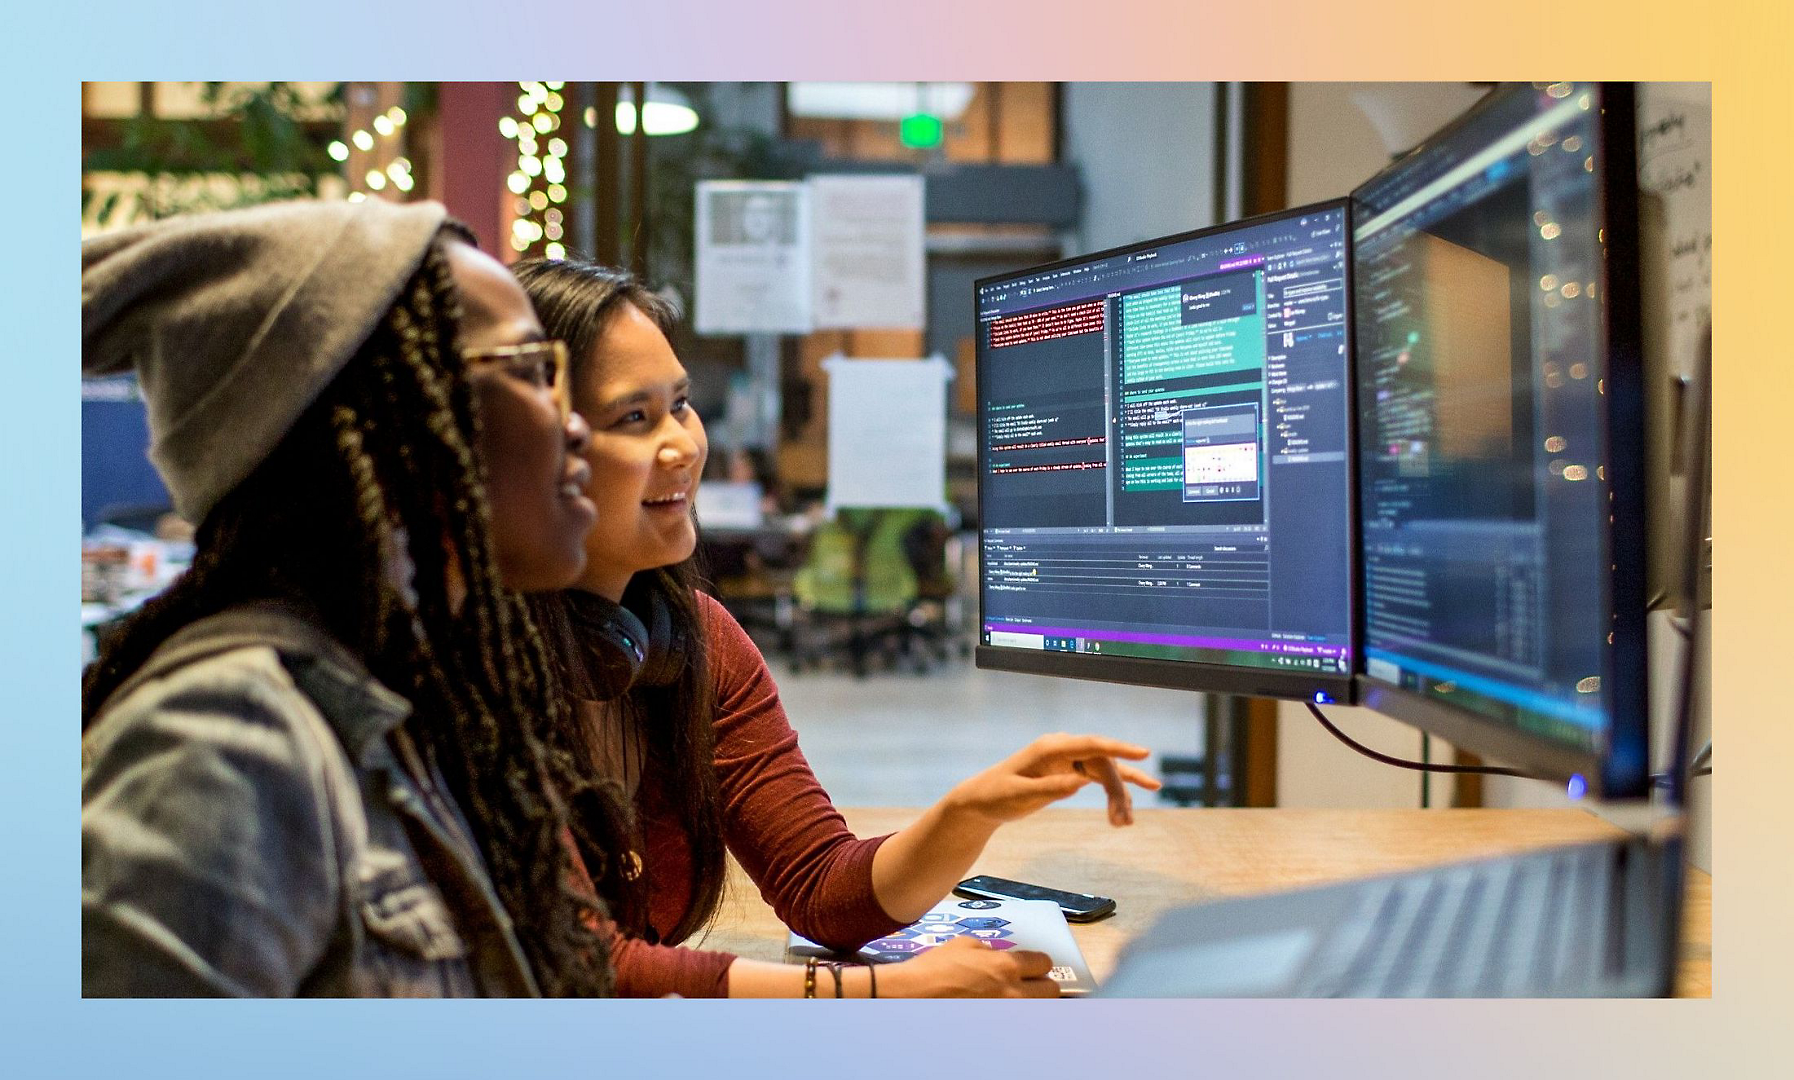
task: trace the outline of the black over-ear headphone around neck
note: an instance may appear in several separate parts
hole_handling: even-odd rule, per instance
[[[672,685],[685,665],[685,636],[678,625],[663,586],[651,575],[637,575],[626,589],[621,605],[599,595],[575,589],[567,592],[567,608],[591,684],[591,692],[601,700],[616,699],[635,687]]]

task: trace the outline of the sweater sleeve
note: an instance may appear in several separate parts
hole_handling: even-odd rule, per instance
[[[617,933],[612,926],[611,957],[616,977],[616,992],[619,997],[659,997],[675,994],[690,998],[720,998],[728,996],[728,972],[736,957],[732,954],[680,946],[653,944]]]
[[[856,839],[815,777],[798,744],[762,655],[742,628],[716,600],[700,592],[717,707],[715,756],[727,845],[781,921],[801,935],[831,948],[851,949],[903,925],[883,912],[873,891],[871,862],[886,837]]]

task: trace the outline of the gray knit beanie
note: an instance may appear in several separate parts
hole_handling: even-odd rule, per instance
[[[196,523],[263,461],[375,329],[418,269],[447,216],[437,203],[394,204],[372,199],[360,202],[303,202],[176,218],[96,237],[82,243],[83,374],[97,376],[136,371],[147,406],[152,457],[181,516]]]

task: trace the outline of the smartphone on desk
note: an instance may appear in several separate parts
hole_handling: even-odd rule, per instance
[[[1004,899],[1049,900],[1057,904],[1068,922],[1093,922],[1114,913],[1116,905],[1112,898],[1058,890],[996,877],[980,875],[963,880],[953,890],[954,894],[971,899]]]

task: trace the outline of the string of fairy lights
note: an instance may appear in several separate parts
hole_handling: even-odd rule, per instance
[[[334,140],[326,146],[329,156],[338,162],[347,163],[351,155],[350,145],[364,153],[373,153],[377,146],[387,145],[401,133],[409,118],[404,109],[395,105],[383,113],[376,115],[367,127],[357,129],[344,140]],[[351,202],[366,198],[366,191],[383,192],[390,186],[401,194],[409,193],[415,185],[411,162],[406,156],[394,156],[384,167],[372,167],[360,178],[350,177],[351,184],[358,182],[367,190],[353,190],[348,197]]]
[[[514,144],[515,160],[505,182],[512,199],[509,245],[516,253],[565,258],[564,238],[568,229],[568,163],[570,145],[562,126],[566,109],[565,82],[519,81],[514,113],[498,119],[499,134]],[[335,161],[348,164],[354,152],[373,154],[384,145],[402,151],[403,143],[389,143],[400,135],[408,120],[405,110],[395,105],[343,139],[330,142],[326,150]],[[401,152],[383,166],[370,167],[363,175],[347,177],[354,189],[347,197],[354,202],[390,189],[403,197],[415,187],[412,163]],[[650,100],[641,111],[647,134],[682,133],[696,126],[698,116],[687,106]],[[618,101],[616,122],[620,134],[633,134],[637,120],[637,105],[632,101]],[[585,126],[595,125],[594,109],[585,109]]]
[[[570,147],[561,134],[564,82],[519,82],[514,115],[502,116],[498,125],[501,135],[515,144],[515,165],[505,181],[513,197],[510,245],[517,253],[539,253],[551,258],[563,258],[566,252],[562,241],[566,225],[563,208],[568,198],[566,161]],[[336,162],[349,163],[353,149],[369,155],[396,137],[407,123],[407,113],[396,105],[373,118],[368,125],[328,144],[327,151]],[[358,202],[372,193],[384,193],[390,188],[402,196],[414,190],[415,181],[410,160],[401,154],[381,167],[369,168],[363,176],[347,178],[355,188],[347,197]]]
[[[569,145],[560,133],[565,102],[562,82],[520,82],[515,114],[500,118],[499,133],[516,144],[516,166],[507,178],[507,186],[514,198],[510,242],[512,249],[525,255],[538,249],[547,258],[565,258],[566,251],[562,242],[566,226],[563,207],[568,198],[566,167]]]

